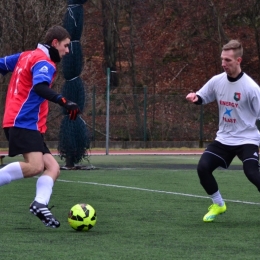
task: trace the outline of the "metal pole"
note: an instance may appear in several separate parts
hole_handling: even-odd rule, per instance
[[[148,141],[147,140],[147,134],[146,130],[147,120],[147,108],[146,110],[147,104],[147,88],[148,87],[144,86],[144,142]],[[146,144],[145,145],[146,147]]]
[[[92,101],[92,130],[93,128],[92,140],[95,141],[95,127],[96,111],[96,88],[94,84],[93,88]]]
[[[203,139],[204,137],[203,128],[204,114],[203,116],[204,108],[203,110],[204,106],[202,105],[201,104],[200,115],[200,136],[199,147],[202,148],[203,148]]]
[[[109,113],[110,115],[109,111],[110,95],[110,68],[107,68],[107,103],[106,124],[106,155],[109,155]]]

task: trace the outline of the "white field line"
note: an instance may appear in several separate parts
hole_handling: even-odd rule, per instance
[[[60,182],[71,183],[75,183],[91,185],[103,186],[108,187],[119,188],[135,190],[142,191],[157,193],[169,194],[173,195],[190,197],[206,199],[210,199],[209,198],[208,196],[203,196],[190,194],[182,193],[167,191],[150,189],[134,187],[117,185],[111,184],[107,184],[92,182],[74,181],[58,179],[56,180]],[[243,204],[260,205],[260,203],[254,202],[243,201],[237,200],[223,199],[227,202],[239,203]]]

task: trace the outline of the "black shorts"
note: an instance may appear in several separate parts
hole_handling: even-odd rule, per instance
[[[50,152],[44,141],[43,135],[38,131],[14,127],[10,127],[12,128],[4,128],[4,130],[6,137],[9,142],[9,156],[11,157],[15,156],[19,154],[23,154],[33,152],[42,152],[43,154],[47,153],[51,153]]]
[[[257,145],[251,144],[238,145],[236,146],[225,145],[217,141],[214,141],[210,144],[209,144],[204,152],[205,154],[208,153],[212,154],[212,155],[216,156],[222,160],[222,164],[218,166],[220,166],[223,168],[228,168],[235,156],[236,156],[243,162],[248,159],[253,159],[259,161],[259,148]]]

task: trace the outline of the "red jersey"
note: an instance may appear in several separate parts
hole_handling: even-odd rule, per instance
[[[46,124],[48,111],[48,101],[35,93],[33,87],[35,85],[47,81],[50,87],[56,75],[56,65],[50,58],[47,48],[39,44],[37,49],[23,52],[17,56],[17,60],[15,60],[14,55],[5,57],[5,64],[7,68],[14,68],[13,73],[8,88],[6,99],[5,111],[3,121],[3,127],[18,127],[33,130],[39,130],[42,134],[46,132],[47,128]],[[7,64],[9,60],[11,64]]]

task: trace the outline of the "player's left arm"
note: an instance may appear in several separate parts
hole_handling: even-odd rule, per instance
[[[248,93],[250,97],[250,101],[249,104],[251,108],[251,110],[254,116],[259,120],[260,118],[260,88],[258,87],[256,88],[252,91],[251,91]]]
[[[44,60],[36,63],[33,67],[31,71],[32,71],[33,81],[33,91],[38,95],[43,98],[55,103],[58,103],[59,96],[61,96],[53,90],[51,89],[51,85],[56,72],[56,68],[50,63]]]
[[[80,110],[77,104],[67,99],[60,94],[56,93],[55,91],[50,88],[48,82],[41,82],[43,83],[39,83],[33,87],[34,92],[41,97],[52,102],[57,103],[61,106],[65,108],[67,111],[71,120],[75,120],[77,116],[80,112]]]
[[[47,82],[42,82],[35,85],[34,85],[33,89],[36,94],[45,99],[55,103],[58,103],[59,96],[61,96],[55,91],[49,87],[49,83]]]
[[[58,104],[66,109],[68,113],[71,120],[75,120],[77,116],[80,112],[80,110],[77,104],[67,99],[50,88],[53,79],[56,72],[56,68],[51,64],[46,61],[42,61],[35,64],[35,65],[32,70],[33,74],[33,89],[36,94],[45,99]]]

